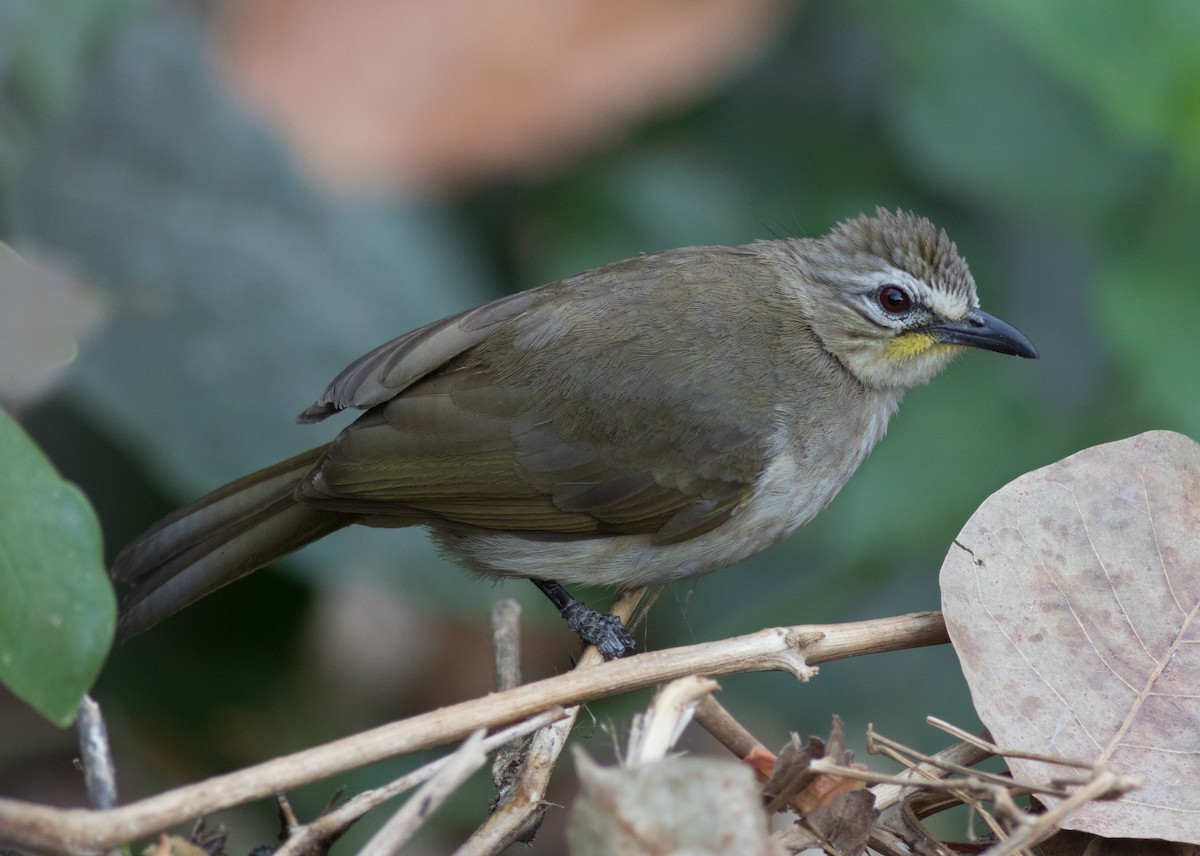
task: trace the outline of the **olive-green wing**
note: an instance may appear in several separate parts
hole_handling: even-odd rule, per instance
[[[538,300],[540,290],[535,289],[506,296],[422,327],[382,344],[353,362],[340,372],[316,401],[297,417],[300,423],[315,423],[345,408],[367,409],[387,401],[418,380],[443,366],[446,362],[482,341],[500,326],[525,311]]]
[[[651,534],[658,543],[684,540],[723,523],[748,499],[777,435],[776,426],[752,421],[771,417],[770,367],[733,350],[741,345],[722,325],[720,292],[707,286],[722,276],[720,255],[700,265],[682,257],[648,283],[636,281],[637,260],[591,273],[587,279],[526,292],[529,301],[441,367],[371,409],[339,436],[302,491],[313,504],[376,518],[376,522],[420,520],[487,529],[579,537],[607,534]],[[773,310],[739,298],[735,308],[748,314],[727,321],[755,335]],[[412,370],[382,351],[359,362],[377,376],[408,378]],[[386,387],[374,380],[357,388],[378,390],[366,396],[338,393],[330,401],[369,401]],[[399,340],[410,353],[437,350],[418,337]],[[447,336],[445,325],[431,337]]]
[[[524,408],[526,388],[490,386],[487,377],[476,372],[449,372],[420,382],[395,399],[367,413],[342,433],[302,491],[318,506],[411,522],[413,518],[487,529],[576,535],[654,533],[662,543],[685,539],[722,523],[746,497],[753,484],[753,473],[680,478],[672,449],[658,461],[649,444],[631,451],[589,436],[568,436],[551,421],[539,421]]]

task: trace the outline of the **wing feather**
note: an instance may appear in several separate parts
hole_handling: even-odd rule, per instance
[[[757,360],[732,352],[749,338],[770,339],[778,325],[777,307],[738,303],[734,320],[715,284],[725,278],[732,250],[686,250],[668,265],[657,265],[655,282],[631,280],[631,272],[646,269],[635,260],[590,273],[584,281],[566,281],[502,299],[389,342],[349,366],[301,418],[315,421],[344,406],[370,409],[339,436],[301,492],[314,505],[359,513],[365,521],[387,526],[389,520],[567,537],[589,537],[605,534],[644,534],[659,544],[683,540],[722,524],[748,500],[771,449],[775,427],[749,424],[747,413],[769,413],[774,374],[769,352]],[[720,324],[737,323],[740,337],[725,336]],[[658,319],[673,318],[673,326],[664,330]]]

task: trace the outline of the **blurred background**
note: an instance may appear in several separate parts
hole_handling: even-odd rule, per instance
[[[98,507],[110,555],[161,514],[217,485],[330,438],[342,423],[300,427],[292,420],[349,360],[397,334],[493,297],[636,254],[676,246],[822,234],[836,221],[881,207],[913,209],[946,228],[972,266],[984,307],[1026,331],[1043,353],[1037,364],[972,352],[907,400],[885,440],[829,509],[794,538],[730,571],[666,589],[637,635],[646,649],[709,640],[779,624],[833,622],[938,608],[937,572],[946,548],[976,507],[1007,480],[1089,445],[1160,427],[1200,436],[1200,7],[1189,0],[1123,2],[988,0],[915,4],[776,0],[387,0],[208,2],[10,0],[0,5],[0,238],[38,266],[36,278],[0,283],[0,399]],[[108,715],[124,800],[132,799],[490,690],[489,603],[503,595],[523,602],[526,679],[565,671],[577,646],[533,586],[476,582],[437,555],[420,531],[341,531],[288,561],[225,590],[114,651],[94,691]],[[723,702],[773,749],[793,732],[824,734],[838,712],[857,747],[867,725],[928,751],[947,742],[922,724],[927,713],[978,728],[954,655],[948,648],[828,664],[808,686],[776,673],[723,678]],[[0,794],[72,806],[84,803],[71,732],[54,729],[7,695],[0,695]],[[446,809],[411,852],[448,853],[484,818],[491,787],[481,775]],[[575,742],[606,761],[649,692],[589,707]],[[383,764],[292,794],[301,819],[314,817],[337,787],[359,791],[426,757]],[[275,838],[274,806],[263,804],[210,819],[231,827],[231,854]],[[560,853],[564,809],[552,808],[533,853]],[[549,798],[569,806],[575,783],[565,760]],[[349,853],[383,817],[370,817],[338,846]],[[717,751],[697,737],[691,751]]]

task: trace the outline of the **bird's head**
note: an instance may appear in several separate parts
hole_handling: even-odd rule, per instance
[[[926,383],[965,348],[974,347],[1029,358],[1038,357],[1034,344],[1017,329],[980,309],[972,275],[950,239],[926,219],[910,213],[877,210],[875,217],[861,217],[843,222],[822,239],[795,242],[810,288],[804,300],[813,330],[828,351],[863,383],[874,388],[901,389]]]

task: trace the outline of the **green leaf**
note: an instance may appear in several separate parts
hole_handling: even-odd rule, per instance
[[[18,696],[60,727],[71,723],[84,693],[91,687],[110,648],[115,627],[116,603],[104,564],[100,526],[89,503],[78,488],[62,479],[30,438],[8,415],[0,411],[0,470],[4,475],[4,488],[0,493],[0,638],[0,679]]]

